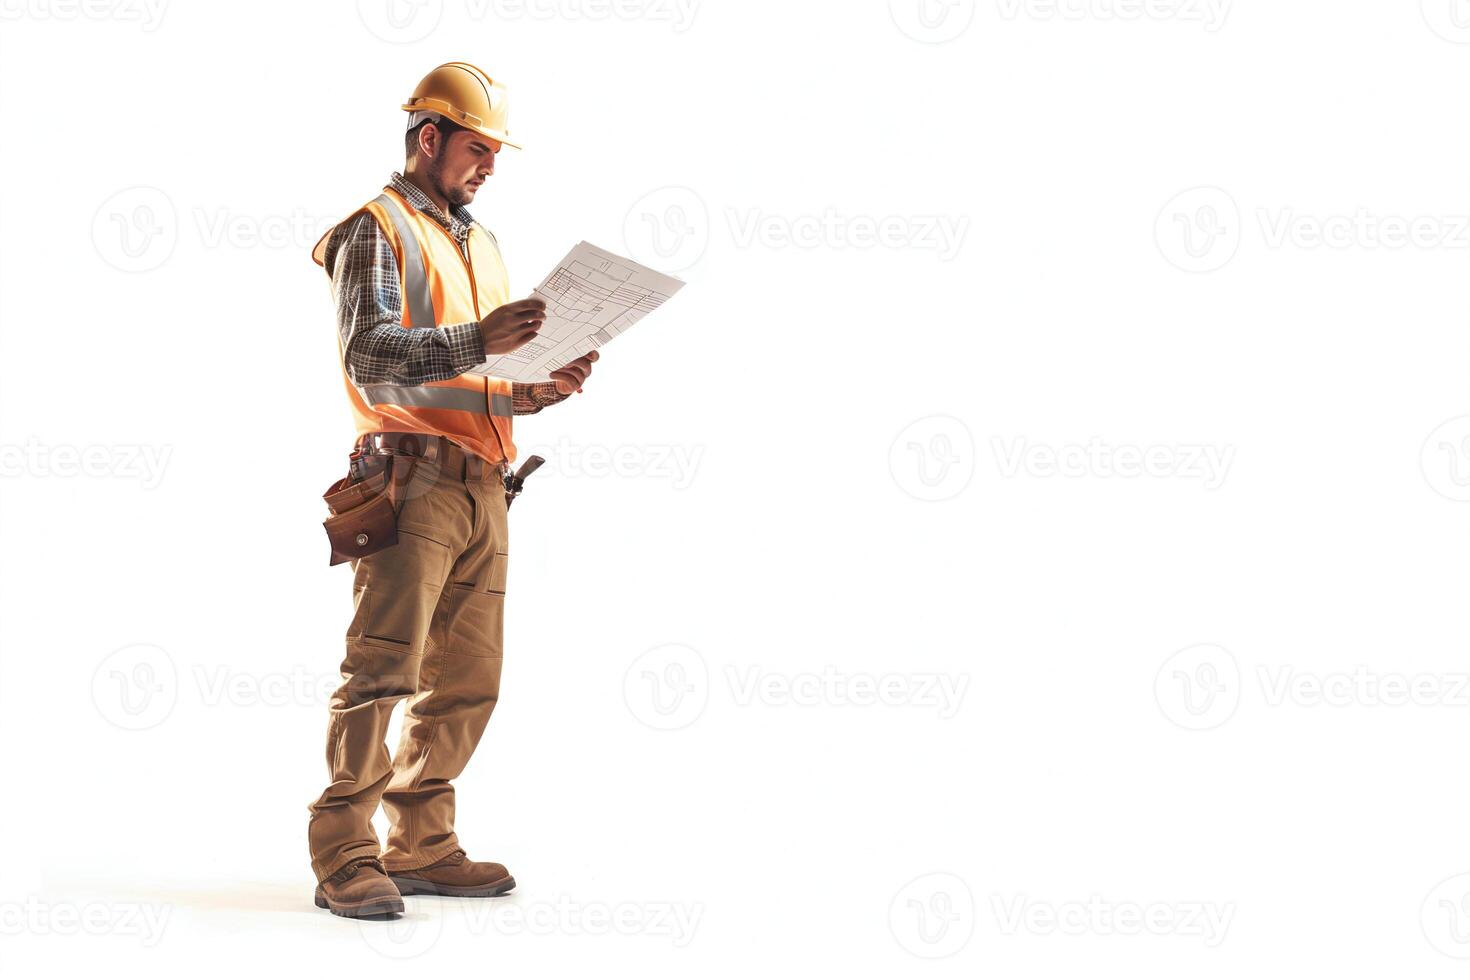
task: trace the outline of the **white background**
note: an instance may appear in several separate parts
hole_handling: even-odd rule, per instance
[[[1353,975],[1461,976],[1470,948],[1465,602],[1470,480],[1470,334],[1467,317],[1470,6],[1460,1],[1058,0],[776,2],[370,0],[333,4],[0,0],[0,430],[3,560],[0,716],[7,762],[0,825],[0,964],[7,976],[82,968],[155,976],[440,968],[538,976],[575,971],[658,977],[842,974],[951,977]],[[320,493],[343,472],[350,433],[326,277],[307,256],[320,231],[374,195],[401,164],[402,100],[435,64],[463,58],[510,84],[514,137],[471,210],[499,236],[517,294],[582,238],[687,279],[679,297],[607,348],[583,394],[516,424],[518,446],[549,458],[515,507],[503,700],[460,786],[458,829],[473,858],[507,863],[521,887],[502,900],[415,899],[399,922],[356,924],[312,907],[306,806],[323,788],[327,707],[351,610],[348,568],[328,568]]]

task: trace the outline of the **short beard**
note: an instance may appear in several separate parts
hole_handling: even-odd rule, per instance
[[[463,187],[447,188],[442,178],[444,167],[444,158],[442,154],[431,160],[426,175],[432,187],[453,206],[465,207],[472,199],[472,195]]]

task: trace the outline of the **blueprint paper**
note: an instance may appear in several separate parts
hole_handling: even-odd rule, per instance
[[[547,316],[537,336],[514,352],[493,358],[467,372],[525,382],[546,381],[552,371],[605,344],[656,308],[684,285],[682,281],[581,241],[560,262],[533,293],[546,301]]]

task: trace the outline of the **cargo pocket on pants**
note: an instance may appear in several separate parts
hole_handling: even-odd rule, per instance
[[[493,553],[479,580],[455,583],[447,626],[449,650],[453,653],[469,657],[499,659],[503,651],[504,605],[508,556],[506,552],[497,551]]]
[[[508,553],[503,551],[497,551],[492,557],[489,568],[486,590],[492,594],[504,596],[506,591],[508,564]]]

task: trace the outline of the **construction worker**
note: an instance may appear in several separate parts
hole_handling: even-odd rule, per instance
[[[396,543],[352,559],[355,612],[347,632],[342,684],[332,696],[326,751],[330,784],[310,806],[309,842],[317,906],[350,918],[402,913],[402,893],[487,896],[508,892],[516,883],[502,864],[469,860],[454,829],[454,786],[487,725],[499,694],[508,549],[506,480],[517,451],[511,437],[512,415],[533,414],[581,389],[598,354],[594,351],[552,373],[549,381],[529,384],[464,372],[535,338],[545,319],[545,304],[537,297],[511,301],[497,241],[466,209],[509,141],[506,87],[473,65],[454,61],[425,75],[402,108],[409,112],[404,171],[393,173],[382,194],[330,230],[313,249],[313,259],[329,273],[336,305],[344,381],[358,435],[346,484],[380,475],[395,488]],[[393,707],[407,698],[398,749],[390,758],[385,734]],[[390,825],[385,848],[370,821],[381,800]]]

